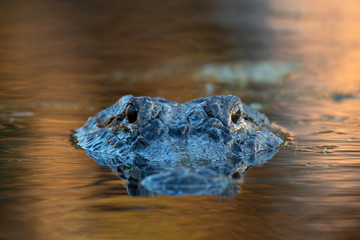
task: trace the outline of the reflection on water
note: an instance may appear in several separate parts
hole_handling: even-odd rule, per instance
[[[0,20],[0,239],[7,239],[134,239],[148,238],[181,239],[184,235],[194,239],[216,238],[233,239],[358,239],[360,214],[359,206],[360,122],[359,92],[360,86],[360,48],[359,41],[360,9],[355,0],[318,2],[277,0],[257,1],[166,1],[156,3],[145,1],[135,3],[128,1],[48,2],[20,1],[1,2]],[[82,125],[88,117],[108,106],[124,94],[159,96],[178,101],[184,101],[209,94],[206,90],[206,84],[191,77],[198,70],[207,64],[224,64],[244,60],[297,62],[302,69],[286,82],[272,86],[251,85],[245,88],[214,82],[213,94],[232,94],[240,96],[246,103],[258,103],[272,120],[294,133],[294,143],[266,164],[249,171],[238,195],[232,198],[214,196],[138,198],[128,196],[124,183],[106,167],[99,166],[83,152],[73,148],[69,140],[70,131]],[[157,72],[154,78],[142,77],[142,73]],[[334,101],[334,95],[355,96]],[[120,75],[124,72],[136,74],[136,78]]]

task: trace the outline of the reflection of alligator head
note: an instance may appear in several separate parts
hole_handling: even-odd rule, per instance
[[[120,176],[128,180],[128,190],[130,194],[139,194],[143,195],[156,194],[181,195],[186,194],[231,194],[237,191],[233,178],[250,166],[263,163],[272,158],[283,141],[278,135],[282,133],[272,126],[267,118],[262,114],[251,109],[234,96],[217,96],[201,98],[182,104],[166,100],[162,98],[138,97],[128,95],[123,97],[112,106],[100,112],[94,117],[90,117],[87,123],[76,131],[74,135],[79,146],[87,151],[88,155],[96,160],[99,164],[112,167],[120,172]]]

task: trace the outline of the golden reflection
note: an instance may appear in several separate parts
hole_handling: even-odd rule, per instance
[[[326,3],[313,1],[299,1],[295,4],[289,1],[273,0],[272,7],[280,15],[269,20],[270,26],[278,32],[277,37],[273,43],[276,49],[281,49],[282,53],[299,58],[304,66],[305,71],[297,77],[297,86],[301,86],[300,91],[309,91],[308,98],[305,103],[291,102],[287,108],[288,113],[302,120],[293,125],[295,144],[298,151],[309,147],[334,145],[337,147],[326,152],[320,150],[301,152],[296,152],[296,160],[298,164],[304,163],[300,169],[304,174],[295,173],[293,180],[303,186],[303,191],[307,189],[316,189],[317,195],[310,191],[311,196],[305,193],[299,195],[293,199],[304,203],[311,209],[312,213],[305,209],[298,213],[307,217],[309,229],[319,229],[324,232],[333,233],[359,228],[357,207],[359,184],[359,174],[357,169],[359,164],[360,130],[359,126],[360,114],[359,94],[360,84],[360,68],[358,63],[360,59],[360,47],[358,43],[360,39],[359,25],[360,21],[360,10],[356,1],[347,1],[343,4],[336,1],[326,1]],[[335,94],[354,96],[354,98],[337,101],[331,98]],[[312,203],[307,203],[310,196]],[[352,214],[344,213],[353,210]],[[288,32],[283,30],[288,28]]]
[[[301,61],[305,66],[305,70],[311,72],[312,76],[307,76],[306,71],[302,75],[301,84],[309,85],[319,90],[344,93],[353,93],[359,90],[360,86],[360,80],[358,77],[360,73],[360,69],[357,63],[360,59],[360,47],[358,43],[360,41],[359,20],[360,8],[356,7],[358,5],[357,1],[352,0],[346,1],[346,4],[341,4],[337,1],[327,1],[325,4],[321,2],[299,1],[295,3],[284,0],[272,0],[271,7],[279,14],[269,19],[269,25],[277,32],[276,37],[273,43],[276,49],[280,49],[282,54],[299,57]]]
[[[119,234],[119,231],[112,232],[100,231],[92,233],[91,228],[109,230],[108,226],[114,226],[113,220],[109,219],[110,212],[92,211],[93,205],[90,199],[103,198],[113,194],[118,195],[122,193],[121,182],[108,168],[101,168],[83,153],[71,146],[69,137],[70,131],[80,126],[98,108],[102,107],[101,102],[113,102],[115,98],[133,89],[137,91],[158,94],[154,89],[160,89],[166,82],[170,91],[162,94],[167,95],[181,88],[184,93],[183,99],[198,90],[185,82],[182,76],[177,77],[180,81],[170,81],[168,77],[147,83],[124,81],[106,83],[110,72],[120,69],[143,68],[166,62],[174,58],[183,58],[183,54],[192,54],[191,60],[195,62],[202,59],[208,50],[215,51],[224,47],[211,37],[218,30],[210,28],[198,21],[180,18],[183,10],[194,6],[180,1],[167,4],[167,8],[150,6],[154,12],[147,10],[147,5],[141,8],[144,13],[126,10],[133,5],[106,4],[102,10],[91,13],[94,6],[55,2],[39,3],[22,1],[7,4],[7,22],[1,32],[5,37],[0,40],[2,47],[0,74],[7,80],[1,82],[1,97],[6,100],[1,105],[11,111],[26,110],[31,112],[31,118],[15,119],[14,126],[26,123],[25,135],[19,136],[20,132],[14,133],[12,138],[18,141],[18,154],[12,157],[20,160],[26,174],[17,180],[21,187],[21,196],[27,199],[23,217],[15,215],[17,222],[24,222],[19,238],[24,238],[27,233],[30,239],[61,239],[65,237],[72,239],[98,238],[97,234]],[[142,217],[140,213],[130,212],[125,215],[117,215],[122,224],[132,220],[135,228],[145,228],[146,222],[141,227],[132,216]],[[131,197],[122,197],[121,202],[130,200],[130,206],[119,206],[131,210],[136,208],[136,204]],[[84,11],[91,11],[81,16],[88,18],[84,21],[78,13]],[[100,102],[94,106],[88,106],[87,102],[94,104],[93,97]],[[146,12],[154,14],[148,17],[150,21],[144,19]],[[14,211],[17,206],[9,205]],[[103,24],[99,29],[95,24]],[[88,216],[94,220],[89,223]],[[161,18],[169,16],[171,24],[168,19]],[[124,227],[123,232],[130,231]],[[165,220],[164,226],[169,226]],[[115,11],[119,7],[120,13]]]
[[[22,195],[18,203],[4,203],[2,211],[8,218],[13,217],[15,223],[21,222],[21,233],[16,235],[16,227],[4,224],[5,230],[0,231],[0,238],[14,238],[53,239],[134,239],[160,239],[219,239],[269,239],[298,237],[302,239],[317,236],[324,239],[350,232],[355,235],[359,213],[359,178],[360,108],[358,92],[360,87],[360,31],[360,8],[351,0],[344,4],[337,1],[298,1],[275,0],[266,2],[272,7],[262,10],[273,12],[259,22],[272,33],[268,50],[274,58],[296,58],[305,68],[290,84],[289,95],[301,96],[288,101],[282,106],[281,113],[294,121],[283,120],[295,135],[293,147],[282,152],[269,164],[249,171],[241,193],[235,198],[211,197],[183,197],[135,198],[127,196],[120,180],[106,168],[98,166],[85,153],[74,148],[69,141],[69,131],[82,125],[86,118],[113,102],[115,97],[131,92],[136,94],[159,95],[178,100],[190,99],[202,92],[196,88],[200,85],[186,78],[186,74],[172,78],[164,76],[152,81],[135,81],[131,79],[114,80],[109,76],[120,69],[148,69],[172,61],[189,61],[189,65],[222,59],[224,50],[233,51],[226,43],[227,33],[237,35],[236,27],[228,25],[226,30],[207,22],[210,6],[203,2],[170,1],[162,7],[143,1],[144,7],[130,4],[122,5],[113,1],[100,7],[65,3],[51,3],[15,2],[6,4],[6,21],[1,28],[0,101],[7,112],[31,112],[28,117],[9,119],[6,142],[13,143],[14,155],[8,153],[10,165],[22,170],[15,183],[6,186],[17,190],[13,195]],[[332,93],[351,94],[358,98],[338,102],[331,100]],[[307,147],[337,145],[325,154],[318,149],[306,152],[296,151]],[[226,18],[220,8],[211,13]],[[225,22],[234,23],[230,17]],[[300,91],[310,91],[306,95]],[[248,37],[242,34],[239,38]]]

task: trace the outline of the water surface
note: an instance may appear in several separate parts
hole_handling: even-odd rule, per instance
[[[275,239],[358,239],[360,224],[360,66],[360,9],[355,0],[317,2],[292,0],[242,1],[162,1],[158,2],[76,1],[31,2],[17,1],[0,1],[0,239],[184,239]],[[234,197],[208,196],[162,197],[150,198],[129,196],[124,182],[108,168],[98,165],[82,151],[72,146],[69,136],[71,131],[83,125],[89,116],[112,104],[121,96],[130,93],[136,95],[158,96],[182,102],[198,97],[217,94],[235,94],[248,104],[254,103],[275,122],[293,133],[293,143],[267,163],[249,170],[239,194]],[[274,85],[259,84],[237,85],[214,81],[209,83],[195,77],[194,73],[208,64],[231,64],[242,61],[295,62],[300,69]]]

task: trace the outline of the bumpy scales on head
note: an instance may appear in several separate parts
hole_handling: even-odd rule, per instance
[[[144,166],[165,169],[169,167],[204,168],[211,169],[226,175],[230,173],[239,166],[244,164],[248,166],[260,164],[268,160],[277,152],[277,148],[284,142],[278,135],[279,131],[273,127],[264,115],[251,109],[235,96],[217,96],[200,98],[181,104],[161,98],[143,97],[135,97],[128,95],[118,100],[114,105],[100,112],[94,117],[90,117],[87,123],[82,127],[76,130],[75,137],[79,146],[87,151],[89,155],[102,165],[115,166],[122,164],[139,167]]]
[[[112,106],[98,113],[95,117],[91,117],[84,126],[76,130],[74,136],[78,145],[87,151],[88,155],[102,165],[109,166],[119,173],[119,177],[127,180],[127,188],[130,195],[155,195],[159,194],[174,195],[200,194],[235,195],[239,189],[234,178],[241,176],[245,170],[250,166],[261,164],[272,158],[283,141],[278,135],[280,131],[273,127],[265,116],[247,107],[237,96],[219,96],[200,98],[183,104],[172,102],[162,98],[138,97],[128,95],[123,97]]]

